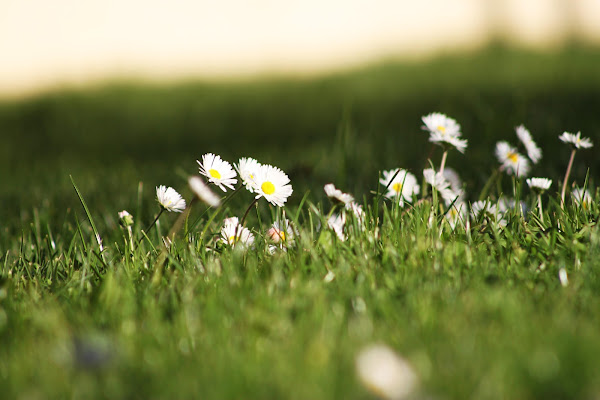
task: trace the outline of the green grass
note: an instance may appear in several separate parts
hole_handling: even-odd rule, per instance
[[[0,105],[0,177],[0,389],[6,398],[130,398],[371,399],[354,375],[354,358],[363,346],[377,341],[388,344],[412,364],[422,383],[416,398],[488,399],[593,398],[600,396],[600,237],[597,200],[583,210],[569,201],[563,212],[557,193],[570,150],[556,138],[564,131],[581,131],[599,146],[600,51],[575,47],[550,55],[495,48],[480,54],[447,56],[422,64],[388,63],[347,73],[311,79],[272,79],[224,84],[193,83],[159,87],[125,84],[88,90],[64,92]],[[450,231],[437,206],[425,199],[404,213],[376,195],[378,170],[406,167],[420,177],[429,157],[438,164],[440,150],[431,151],[419,117],[439,110],[459,120],[470,145],[464,155],[451,152],[447,162],[464,178],[469,199],[474,202],[497,164],[493,156],[494,142],[503,139],[516,143],[513,127],[524,122],[541,146],[545,156],[531,174],[555,180],[544,200],[544,221],[510,212],[506,229],[490,220],[474,221],[469,230]],[[155,185],[174,186],[187,200],[192,196],[184,179],[197,171],[196,158],[213,151],[232,161],[248,155],[288,171],[295,190],[285,211],[301,227],[296,246],[283,254],[267,255],[264,235],[276,212],[262,200],[246,222],[257,236],[256,249],[245,252],[226,249],[211,251],[224,216],[241,216],[253,197],[243,190],[225,205],[200,242],[200,233],[212,212],[197,204],[168,254],[162,276],[156,273],[163,236],[177,217],[165,212],[156,228],[131,252],[116,213],[126,208],[135,217],[135,236],[156,216]],[[317,230],[319,219],[330,210],[321,189],[328,181],[355,195],[366,206],[369,228],[340,243],[329,230]],[[577,153],[571,181],[595,191],[600,164],[595,148]],[[74,179],[106,248],[101,255],[88,218],[68,175]],[[512,192],[512,181],[504,176],[501,186],[492,185],[492,196]],[[524,201],[534,210],[535,199],[521,182]],[[562,267],[569,273],[569,286],[562,287],[557,274]],[[329,270],[335,274],[333,281],[323,280]]]

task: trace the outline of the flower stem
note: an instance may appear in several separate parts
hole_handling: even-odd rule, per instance
[[[243,226],[247,216],[249,213],[252,207],[257,203],[260,198],[255,198],[248,208],[244,214],[242,219],[239,225]]]
[[[575,147],[571,153],[570,159],[568,164],[566,173],[563,182],[561,194],[561,207],[564,207],[564,202],[566,190],[567,185],[570,174],[572,167],[576,151]]]
[[[542,204],[541,193],[538,193],[538,206],[540,219],[543,225],[544,221],[543,215]]]
[[[156,216],[153,221],[148,227],[148,228],[143,231],[146,235],[152,229],[158,220],[160,216],[161,216],[165,209],[162,206],[159,212]],[[142,235],[138,241],[138,244],[143,239],[144,235]]]
[[[448,150],[445,150],[442,157],[440,168],[440,174],[443,174],[447,157]]]

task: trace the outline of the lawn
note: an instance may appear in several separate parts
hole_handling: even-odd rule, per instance
[[[164,86],[122,81],[101,87],[45,94],[35,98],[0,103],[0,200],[0,389],[6,398],[131,398],[376,399],[356,378],[356,354],[371,343],[384,343],[409,362],[420,382],[411,398],[485,399],[600,398],[600,232],[597,225],[600,128],[600,49],[575,46],[548,54],[494,47],[479,53],[441,56],[428,62],[385,62],[362,69],[315,77],[270,77],[226,83],[184,82]],[[154,228],[146,229],[159,211],[155,186],[172,186],[189,202],[194,197],[186,179],[199,171],[196,161],[210,151],[235,164],[240,157],[252,157],[280,168],[288,174],[294,191],[282,209],[262,199],[250,206],[255,196],[244,189],[225,193],[213,185],[211,189],[228,199],[216,209],[196,201],[189,214],[163,212]],[[468,146],[464,154],[450,150],[446,165],[457,171],[463,181],[467,205],[484,195],[492,203],[509,196],[523,200],[528,209],[484,214],[454,229],[445,221],[450,208],[423,179],[423,168],[439,167],[442,150],[428,142],[421,117],[437,110],[459,121]],[[494,150],[499,139],[518,144],[514,128],[524,123],[544,153],[530,175],[553,179],[552,187],[542,196],[543,212],[540,218],[536,197],[523,180],[499,172]],[[348,211],[344,241],[326,226],[332,207],[322,187],[329,182],[354,195],[365,211],[364,225]],[[402,207],[386,197],[379,172],[404,167],[416,176],[422,190]],[[253,248],[232,247],[218,240],[224,217],[242,217],[248,208],[246,225],[256,237]],[[563,131],[580,132],[597,146],[577,151],[564,205],[559,193],[571,150],[557,138]],[[293,244],[270,255],[267,228],[284,213],[297,227]],[[126,209],[133,215],[132,238],[119,222],[118,212]],[[584,203],[572,200],[573,187],[587,187],[592,197]],[[162,237],[183,221],[167,251]],[[103,239],[99,247],[94,231]]]

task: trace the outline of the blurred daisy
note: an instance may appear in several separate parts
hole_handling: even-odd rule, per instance
[[[527,184],[531,189],[539,191],[543,191],[548,190],[552,183],[552,180],[545,178],[541,178],[535,177],[537,178],[528,178],[526,181]]]
[[[467,217],[468,213],[466,204],[464,202],[460,202],[456,201],[450,208],[445,215],[446,220],[449,224],[453,231],[457,225],[465,225],[467,221]]]
[[[254,242],[254,235],[246,228],[239,224],[239,221],[237,217],[231,217],[224,220],[222,228],[220,234],[220,240],[225,243],[231,246],[235,247],[239,243],[245,247],[252,246]]]
[[[253,186],[255,194],[257,192],[256,199],[263,197],[269,202],[277,206],[282,207],[292,193],[293,191],[292,187],[289,183],[290,181],[287,175],[283,171],[276,167],[267,164],[258,166]]]
[[[517,136],[524,145],[526,149],[529,158],[535,165],[541,159],[542,155],[541,149],[539,148],[533,140],[530,133],[524,126],[525,125],[521,125],[515,128]]]
[[[449,182],[450,188],[455,195],[457,196],[459,201],[464,201],[465,193],[463,188],[463,184],[459,176],[455,170],[451,168],[445,168],[443,172],[443,176],[446,181]]]
[[[564,142],[572,145],[575,149],[584,148],[589,148],[593,147],[593,144],[589,138],[581,138],[581,131],[576,134],[565,132],[559,136],[559,139]]]
[[[120,224],[125,227],[130,227],[134,222],[132,215],[128,212],[128,211],[124,210],[118,213],[118,215]]]
[[[328,219],[327,223],[329,228],[333,230],[341,241],[345,241],[346,237],[344,233],[345,219],[345,214],[332,214]]]
[[[346,205],[350,204],[354,201],[354,197],[350,194],[344,193],[340,190],[335,188],[334,184],[330,183],[324,186],[324,190],[326,194],[332,201]]]
[[[455,201],[459,196],[450,188],[450,184],[445,178],[443,173],[437,172],[430,168],[423,170],[424,179],[427,183],[436,189],[446,204],[448,205]]]
[[[182,212],[186,207],[186,203],[179,193],[172,188],[162,185],[158,187],[157,186],[156,191],[157,199],[161,207],[165,210],[171,212]]]
[[[576,188],[571,193],[572,197],[576,204],[580,205],[581,207],[585,209],[589,208],[589,206],[592,200],[592,198],[588,190],[585,190],[581,188]]]
[[[488,200],[484,200],[482,201],[477,201],[471,204],[471,215],[473,219],[477,220],[484,215],[491,216],[495,218],[499,212],[497,205],[492,203]]]
[[[441,113],[436,113],[434,112],[422,117],[422,120],[425,125],[421,128],[427,131],[431,134],[438,134],[442,136],[461,136],[460,125],[453,119]]]
[[[457,136],[452,136],[445,134],[435,133],[431,133],[429,140],[430,142],[438,144],[448,143],[454,147],[463,154],[467,147],[468,141]]]
[[[196,176],[193,176],[188,179],[188,183],[193,192],[197,195],[197,197],[212,207],[218,207],[220,204],[220,198],[206,185],[202,179]]]
[[[417,376],[410,364],[405,360],[398,356],[395,352],[385,345],[371,345],[360,352],[356,358],[356,372],[359,379],[368,390],[381,398],[389,400],[398,400],[408,398],[416,388],[418,381]]]
[[[268,239],[275,243],[284,243],[287,245],[293,244],[295,237],[295,230],[291,222],[287,219],[282,221],[278,220],[273,223],[272,227],[268,230],[266,235]]]
[[[526,176],[529,172],[530,168],[529,162],[527,158],[519,153],[508,143],[504,141],[497,142],[495,153],[498,160],[502,165],[501,168],[507,171],[508,174],[513,174],[518,177]]]
[[[358,222],[360,226],[364,228],[365,218],[365,213],[362,207],[362,206],[355,202],[353,202],[346,205],[346,209],[352,212],[352,213]]]
[[[202,162],[198,161],[200,173],[208,178],[210,182],[216,184],[221,190],[225,192],[227,191],[226,187],[233,190],[233,185],[237,184],[236,174],[229,163],[226,161],[222,160],[220,156],[209,153],[202,156]]]
[[[237,165],[235,167],[244,185],[249,192],[254,192],[256,174],[258,170],[261,165],[258,161],[252,158],[240,158]]]
[[[517,202],[512,198],[508,198],[503,196],[498,199],[498,210],[501,215],[511,210],[516,210],[520,206],[520,211],[522,215],[527,215],[528,207],[525,202],[521,201]]]
[[[397,197],[397,198],[401,207],[405,201],[412,201],[413,195],[419,194],[420,188],[414,175],[403,169],[394,169],[396,170],[384,171],[382,172],[383,176],[380,180],[380,183],[389,190],[386,195],[387,197],[392,198]]]

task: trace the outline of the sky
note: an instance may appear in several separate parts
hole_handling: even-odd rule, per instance
[[[572,36],[600,44],[600,0],[246,0],[7,0],[0,0],[0,96],[19,95],[66,86],[76,86],[117,78],[145,80],[165,80],[191,77],[222,78],[271,73],[315,73],[360,65],[386,57],[425,58],[442,51],[458,51],[480,48],[494,38],[501,38],[526,46],[545,48],[560,45]]]

